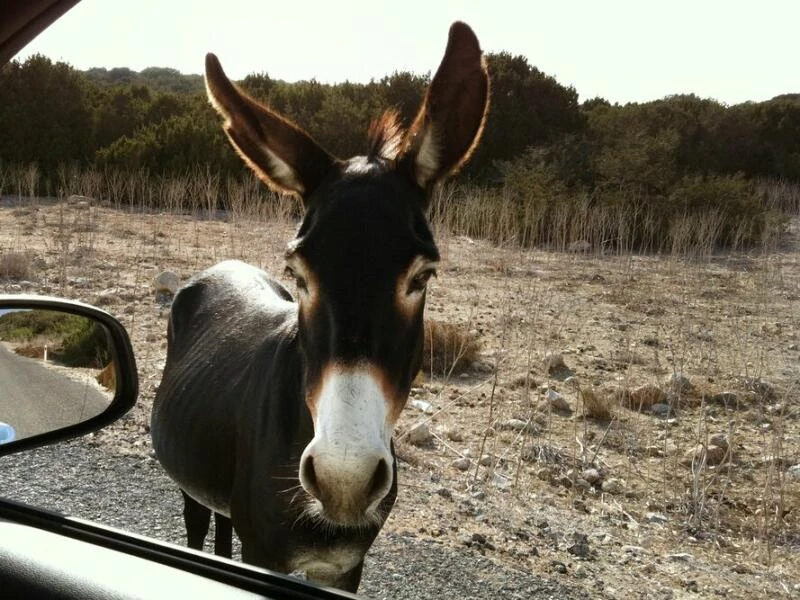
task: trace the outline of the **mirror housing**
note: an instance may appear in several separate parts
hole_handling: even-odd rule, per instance
[[[25,311],[46,311],[81,317],[100,325],[105,333],[103,344],[110,358],[108,365],[113,369],[113,376],[108,368],[102,370],[103,378],[112,380],[114,387],[113,396],[108,403],[99,407],[87,418],[80,417],[78,421],[16,439],[13,423],[3,424],[7,427],[0,427],[0,438],[6,439],[5,443],[0,443],[0,456],[54,443],[98,430],[115,421],[131,409],[135,403],[138,392],[138,377],[132,348],[128,334],[119,321],[104,311],[84,303],[51,297],[30,295],[0,295],[0,318],[11,313]],[[0,413],[0,422],[6,421]],[[0,381],[0,393],[4,390]]]

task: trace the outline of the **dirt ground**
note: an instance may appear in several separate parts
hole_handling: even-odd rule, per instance
[[[494,247],[485,242],[438,232],[443,264],[428,293],[427,318],[459,325],[482,344],[478,360],[462,374],[427,373],[420,377],[396,433],[400,470],[400,498],[384,530],[446,545],[533,573],[557,574],[601,598],[771,598],[800,596],[800,266],[799,221],[795,221],[785,242],[778,250],[713,255],[691,261],[673,256],[609,256]],[[294,224],[256,218],[131,212],[80,200],[68,202],[6,198],[0,202],[0,255],[18,270],[13,278],[0,278],[0,293],[35,293],[68,297],[101,306],[120,319],[132,336],[142,389],[137,407],[121,421],[95,437],[123,454],[149,455],[148,414],[165,359],[167,306],[157,298],[152,280],[165,269],[184,279],[220,260],[236,257],[280,275],[285,244],[293,236]]]

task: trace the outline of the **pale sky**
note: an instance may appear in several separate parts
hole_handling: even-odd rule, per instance
[[[314,78],[323,82],[366,82],[402,69],[421,74],[436,69],[443,53],[450,22],[462,19],[474,28],[485,52],[505,51],[526,56],[532,65],[577,90],[582,101],[599,95],[613,102],[648,101],[676,93],[692,93],[731,104],[765,100],[779,94],[800,92],[800,0],[636,0],[392,0],[272,1],[266,0],[84,0],[25,48],[20,59],[37,52],[80,68],[125,66],[138,71],[149,66],[173,67],[185,73],[202,73],[205,52],[215,51],[229,76],[237,80],[252,72],[267,72],[271,77],[291,81]]]

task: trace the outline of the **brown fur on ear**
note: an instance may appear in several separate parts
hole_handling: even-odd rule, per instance
[[[485,61],[476,36],[469,26],[461,22],[455,22],[451,27],[444,57],[427,92],[419,112],[409,130],[402,154],[402,161],[410,164],[416,181],[422,188],[427,188],[457,172],[469,158],[477,146],[483,131],[489,107],[490,84]]]
[[[293,123],[259,103],[237,87],[226,76],[216,56],[209,52],[206,56],[206,87],[210,102],[225,120],[223,127],[234,148],[260,179],[277,191],[293,193],[306,197],[318,186],[336,160],[316,143],[307,133]]]

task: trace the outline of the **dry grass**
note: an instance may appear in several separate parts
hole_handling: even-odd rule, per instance
[[[5,252],[0,255],[0,280],[13,281],[18,281],[29,280],[33,278],[34,271],[32,261],[28,253],[21,252]]]
[[[475,335],[471,333],[462,325],[429,319],[425,321],[424,348],[422,369],[427,374],[438,376],[456,375],[462,373],[470,368],[478,356],[481,346]]]
[[[414,531],[424,539],[436,520],[437,542],[465,551],[457,536],[478,531],[496,544],[491,558],[529,571],[546,572],[552,560],[586,568],[587,578],[574,581],[595,593],[602,578],[617,589],[636,590],[643,573],[655,591],[693,580],[710,596],[723,589],[729,598],[788,597],[800,569],[800,481],[788,475],[788,465],[800,462],[800,384],[797,379],[800,285],[800,221],[793,221],[793,236],[757,249],[724,253],[690,244],[690,253],[636,254],[593,241],[589,252],[558,252],[559,246],[534,250],[520,249],[507,214],[493,221],[507,224],[505,231],[481,222],[481,210],[497,210],[478,196],[433,217],[444,265],[429,291],[425,378],[415,386],[414,397],[431,405],[433,413],[422,413],[410,405],[400,418],[402,430],[428,420],[435,444],[422,448],[399,444],[403,466],[399,501],[386,528],[392,532]],[[141,398],[132,415],[114,426],[122,435],[114,441],[146,456],[149,409],[164,361],[167,311],[157,304],[149,282],[165,268],[184,278],[222,259],[238,258],[280,274],[285,243],[293,235],[295,206],[239,183],[179,178],[155,185],[133,175],[115,182],[116,195],[90,208],[93,227],[76,226],[77,210],[57,201],[39,201],[39,211],[26,210],[29,201],[13,201],[0,208],[0,248],[25,248],[37,269],[35,290],[100,303],[121,319],[131,333],[140,371]],[[589,542],[601,552],[597,562],[575,562],[559,536],[572,530],[607,533]],[[686,462],[685,453],[724,434],[731,450],[724,462],[712,465],[707,453]],[[546,355],[560,353],[568,370],[582,383],[578,389],[547,371]],[[241,201],[213,214],[213,191],[231,183]],[[625,483],[615,492],[580,480],[586,467]],[[659,387],[677,412],[661,419],[649,411],[656,401],[666,399],[646,386]],[[588,216],[581,222],[562,221],[558,239],[572,239],[569,230],[595,232]],[[692,389],[676,393],[666,382],[676,372],[691,375]],[[82,186],[64,192],[88,194],[100,186],[95,179],[75,173]],[[687,565],[664,557],[689,552],[695,558]],[[459,219],[474,229],[471,240],[452,224]],[[619,549],[626,545],[646,548],[636,559]],[[668,520],[664,526],[647,521],[653,511]],[[470,459],[466,472],[453,466],[454,459]],[[479,233],[503,241],[496,246],[477,239]],[[23,231],[32,215],[38,215],[35,229]],[[562,411],[553,403],[560,397],[572,410]],[[771,200],[793,207],[793,198]],[[187,188],[200,194],[192,205]],[[548,521],[547,533],[536,525]]]

